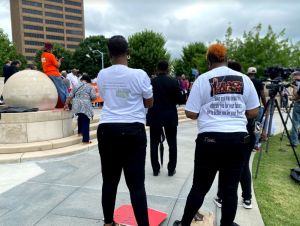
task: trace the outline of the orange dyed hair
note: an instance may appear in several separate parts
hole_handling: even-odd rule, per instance
[[[216,43],[218,44],[214,44],[208,47],[207,54],[207,60],[213,63],[214,62],[218,63],[221,62],[225,62],[227,59],[227,51],[223,44]]]

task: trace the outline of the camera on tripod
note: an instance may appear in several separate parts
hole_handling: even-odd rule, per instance
[[[269,67],[264,70],[264,76],[269,78],[271,78],[264,81],[270,81],[271,83],[272,84],[267,84],[266,87],[269,91],[269,96],[272,97],[276,96],[278,92],[280,92],[284,90],[284,88],[287,88],[291,86],[291,85],[295,85],[295,82],[290,83],[288,82],[283,82],[286,81],[290,78],[290,75],[296,70],[292,68],[274,67]]]

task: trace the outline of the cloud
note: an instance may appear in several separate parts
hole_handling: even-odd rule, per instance
[[[257,0],[201,0],[197,1],[191,0],[180,1],[168,0],[154,0],[150,1],[132,0],[128,1],[120,0],[84,0],[86,35],[104,35],[107,37],[118,34],[122,34],[126,37],[147,29],[163,34],[167,41],[166,47],[173,57],[179,57],[183,46],[191,42],[200,41],[206,43],[211,43],[218,39],[223,39],[226,30],[229,25],[233,28],[233,35],[236,37],[241,37],[244,31],[248,31],[259,23],[263,23],[263,31],[265,31],[270,24],[275,32],[279,32],[285,28],[286,30],[286,36],[295,42],[300,40],[300,29],[298,29],[298,24],[300,20],[300,15],[298,11],[300,8],[300,1],[296,0],[267,0],[263,1]],[[0,0],[0,24],[6,33],[11,34],[9,6],[9,0]]]

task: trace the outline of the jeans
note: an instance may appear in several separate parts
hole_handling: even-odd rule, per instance
[[[191,224],[193,218],[198,210],[202,205],[205,195],[209,191],[218,170],[220,174],[220,181],[223,194],[221,226],[231,226],[235,217],[237,206],[237,191],[241,173],[244,163],[247,150],[247,146],[243,140],[246,134],[247,133],[213,133],[203,133],[198,135],[196,142],[193,185],[187,199],[186,204],[181,222],[183,226],[187,226]]]
[[[99,125],[97,133],[99,151],[101,159],[102,175],[103,179],[102,194],[102,204],[105,224],[113,223],[113,216],[115,205],[117,189],[120,180],[122,169],[124,172],[125,180],[130,193],[131,202],[138,225],[143,226],[147,226],[149,225],[146,194],[144,183],[145,179],[145,163],[147,139],[144,124],[138,123],[105,123]]]
[[[165,133],[167,142],[169,147],[169,157],[168,170],[169,172],[173,172],[175,170],[177,162],[177,126],[164,126]],[[159,143],[161,139],[161,132],[163,131],[163,127],[155,126],[150,126],[150,143],[151,159],[151,163],[153,171],[154,172],[158,172],[160,169],[160,164],[158,160],[158,149]]]
[[[63,79],[59,76],[47,76],[51,79],[55,86],[57,90],[58,94],[58,95],[60,99],[63,104],[65,103],[68,96],[68,91],[66,86],[63,81]]]
[[[293,145],[297,145],[299,144],[298,135],[298,130],[300,123],[300,102],[298,101],[299,102],[294,102],[294,105],[292,115],[292,127],[290,136],[291,138],[291,142]]]
[[[82,134],[82,142],[89,142],[90,140],[89,132],[90,120],[86,115],[82,113],[78,113],[77,116],[78,114],[78,134]]]

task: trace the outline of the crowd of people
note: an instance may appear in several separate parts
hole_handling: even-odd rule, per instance
[[[147,140],[145,124],[150,127],[150,154],[153,176],[159,176],[162,162],[159,162],[159,144],[165,135],[169,148],[168,176],[172,177],[176,174],[177,156],[177,133],[178,119],[177,106],[186,102],[185,113],[188,118],[197,121],[198,134],[196,140],[193,183],[187,199],[182,218],[175,221],[174,225],[189,226],[202,205],[206,193],[210,190],[216,174],[219,172],[218,194],[214,201],[222,209],[221,226],[232,226],[239,225],[234,222],[237,208],[237,192],[239,181],[242,187],[243,206],[247,209],[252,209],[251,173],[249,167],[249,161],[252,149],[257,147],[259,138],[254,132],[256,122],[262,117],[263,108],[267,106],[263,83],[256,78],[257,71],[255,67],[250,67],[247,71],[247,75],[241,73],[243,67],[238,62],[228,61],[226,48],[220,44],[214,44],[208,47],[207,54],[208,72],[202,74],[192,83],[183,75],[172,78],[169,74],[169,65],[167,61],[162,60],[157,63],[155,76],[150,79],[145,71],[128,67],[129,52],[127,40],[122,36],[118,35],[111,37],[108,41],[108,50],[112,66],[102,69],[99,73],[96,80],[100,96],[104,101],[97,133],[98,145],[101,162],[103,184],[102,189],[102,203],[105,226],[114,225],[113,215],[115,206],[117,190],[121,175],[123,170],[134,212],[138,225],[145,226],[149,224],[145,186],[145,167]],[[82,137],[82,142],[86,144],[90,143],[89,132],[89,124],[94,115],[92,101],[97,98],[89,76],[85,74],[79,77],[78,70],[74,69],[69,73],[59,70],[63,58],[57,59],[53,53],[53,46],[49,43],[45,43],[44,51],[41,57],[43,71],[55,85],[59,96],[56,107],[72,111],[78,118],[78,135]],[[5,63],[3,70],[6,82],[12,74],[16,72],[20,64],[19,60]],[[294,87],[295,100],[299,99],[299,87]],[[300,81],[299,72],[293,75],[295,80]],[[298,141],[295,137],[296,130],[292,130],[292,138]],[[297,119],[298,115],[293,114],[293,118]],[[299,145],[295,140],[294,145]]]

